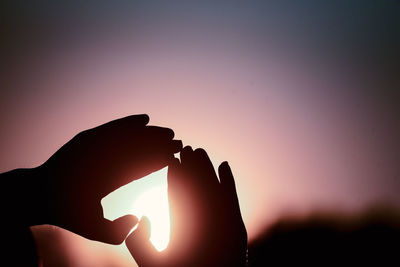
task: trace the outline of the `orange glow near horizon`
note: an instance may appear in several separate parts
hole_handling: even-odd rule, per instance
[[[151,225],[151,231],[150,240],[154,246],[159,251],[164,250],[168,245],[170,237],[170,219],[167,186],[167,167],[166,167],[120,188],[103,198],[102,203],[105,218],[112,220],[114,220],[122,216],[129,214],[135,215],[139,220],[144,216],[149,218]]]

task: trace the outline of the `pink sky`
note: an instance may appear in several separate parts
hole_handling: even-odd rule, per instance
[[[222,26],[214,28],[195,23],[177,28],[163,24],[165,19],[161,14],[159,20],[139,16],[138,23],[111,35],[103,34],[101,38],[83,35],[71,42],[47,43],[27,55],[14,69],[10,66],[8,80],[1,95],[0,172],[22,167],[32,167],[41,164],[61,146],[79,132],[117,118],[132,114],[145,113],[150,114],[150,124],[170,127],[184,144],[205,148],[216,166],[225,160],[229,161],[235,175],[242,213],[250,240],[277,218],[288,213],[303,214],[319,210],[353,211],[363,209],[374,203],[399,204],[398,140],[392,137],[400,135],[399,127],[376,100],[375,95],[368,93],[373,79],[346,61],[346,56],[341,60],[327,63],[316,56],[305,59],[287,43],[276,43],[271,35],[262,36],[257,30]],[[63,238],[82,244],[93,244],[63,232]]]

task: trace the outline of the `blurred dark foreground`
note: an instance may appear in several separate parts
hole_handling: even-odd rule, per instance
[[[260,237],[249,244],[249,266],[363,266],[367,264],[371,266],[400,266],[400,210],[385,206],[372,208],[360,214],[354,215],[345,215],[337,213],[316,213],[304,218],[289,218],[283,219],[269,227]]]

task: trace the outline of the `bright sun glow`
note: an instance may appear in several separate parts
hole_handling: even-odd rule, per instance
[[[114,220],[127,214],[132,214],[139,218],[145,216],[149,218],[151,225],[151,233],[150,240],[157,250],[161,251],[165,249],[169,243],[170,233],[170,221],[167,186],[167,166],[166,168],[150,174],[118,189],[102,199],[102,204],[104,212],[104,217],[110,220]]]

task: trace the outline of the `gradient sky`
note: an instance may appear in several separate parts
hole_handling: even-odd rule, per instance
[[[400,5],[399,1],[342,1],[155,1],[90,1],[84,4],[73,1],[62,3],[54,1],[17,5],[15,0],[5,4],[1,11],[3,36],[2,49],[0,105],[0,172],[20,167],[32,167],[41,164],[63,144],[80,131],[129,114],[146,113],[150,115],[150,124],[170,127],[185,144],[205,148],[216,165],[225,160],[229,161],[236,178],[242,213],[251,239],[277,218],[288,213],[303,214],[317,210],[355,211],[376,203],[400,204],[400,119]]]

